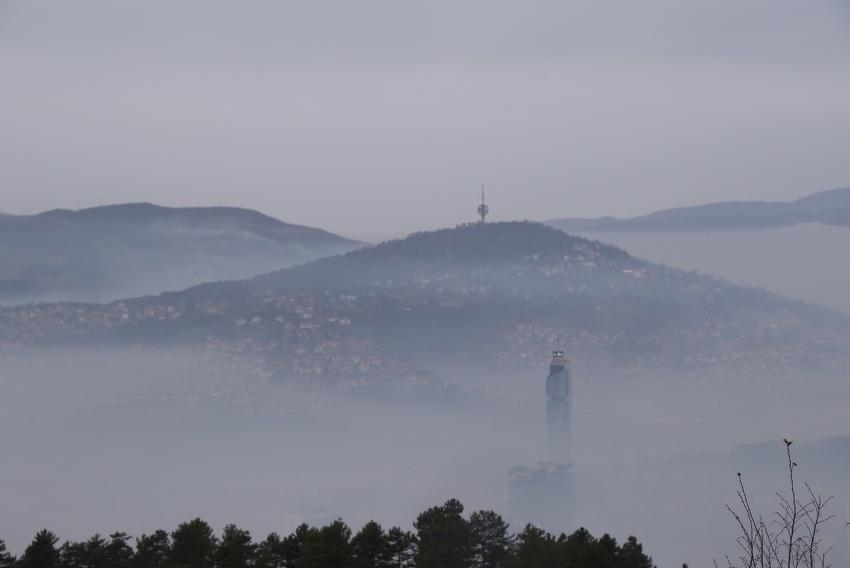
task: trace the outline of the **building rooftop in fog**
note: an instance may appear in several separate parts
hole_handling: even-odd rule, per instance
[[[510,482],[535,481],[540,481],[552,479],[560,479],[572,473],[573,468],[572,464],[567,464],[555,462],[540,462],[533,466],[515,466],[508,472]]]

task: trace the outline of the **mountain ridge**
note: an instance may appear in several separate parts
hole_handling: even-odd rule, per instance
[[[602,217],[596,218],[564,218],[548,220],[547,224],[563,230],[574,230],[606,232],[611,231],[693,231],[754,230],[786,227],[798,224],[815,222],[829,225],[850,226],[850,186],[815,193],[792,201],[727,201],[666,209],[631,218]]]
[[[9,217],[21,219],[38,218],[71,222],[79,220],[90,221],[95,220],[105,222],[136,222],[175,221],[210,223],[221,223],[226,222],[248,224],[253,228],[257,228],[259,223],[265,223],[267,227],[258,226],[267,230],[272,227],[294,231],[302,231],[314,237],[322,236],[336,242],[348,242],[361,245],[356,241],[335,235],[325,230],[298,224],[288,223],[253,209],[227,206],[205,206],[169,207],[147,202],[133,202],[92,207],[75,210],[67,209],[54,209],[31,215],[6,215]]]
[[[0,216],[0,303],[63,300],[87,301],[118,298],[182,288],[209,280],[240,278],[358,248],[365,244],[316,228],[287,223],[251,209],[227,207],[199,207],[175,208],[146,203],[131,203],[102,206],[78,210],[56,209],[32,215]]]

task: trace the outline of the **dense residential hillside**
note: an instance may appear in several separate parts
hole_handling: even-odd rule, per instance
[[[850,361],[850,319],[827,310],[763,292],[637,260],[620,249],[569,235],[537,223],[517,222],[466,226],[425,233],[242,281],[206,284],[183,291],[98,305],[61,303],[13,307],[0,311],[0,345],[11,347],[99,343],[190,345],[242,363],[253,374],[301,381],[354,385],[421,379],[433,370],[477,360],[482,368],[502,368],[544,360],[548,351],[558,342],[590,371],[632,376],[660,371],[699,375],[772,379],[844,374]]]
[[[622,219],[613,217],[591,218],[567,218],[550,220],[549,224],[560,229],[570,231],[688,231],[715,230],[745,230],[774,228],[814,222],[830,225],[850,226],[850,188],[840,188],[816,193],[792,202],[725,202],[663,210],[639,217]]]
[[[0,215],[0,303],[52,300],[102,301],[122,297],[179,289],[206,281],[247,277],[357,248],[360,244],[318,229],[285,223],[252,210],[225,207],[171,208],[143,203],[99,207],[75,211],[55,210],[28,216]]]

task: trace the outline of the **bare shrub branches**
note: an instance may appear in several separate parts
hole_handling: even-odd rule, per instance
[[[727,504],[727,509],[737,523],[740,535],[737,539],[739,550],[737,560],[725,555],[724,564],[729,568],[830,568],[829,557],[831,549],[825,548],[822,539],[824,525],[835,517],[826,511],[833,498],[816,494],[808,483],[804,483],[805,491],[802,496],[798,496],[799,484],[795,476],[796,463],[792,457],[791,448],[792,442],[785,439],[788,474],[788,495],[777,493],[779,508],[767,517],[755,511],[740,473],[738,473],[738,510]],[[715,566],[720,567],[715,559]]]

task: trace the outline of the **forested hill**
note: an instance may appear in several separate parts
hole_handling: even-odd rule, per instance
[[[633,218],[604,217],[600,218],[570,218],[554,219],[548,222],[552,226],[568,231],[689,231],[748,230],[786,227],[802,223],[817,223],[850,227],[850,187],[819,192],[791,202],[734,201],[668,209]]]
[[[146,203],[135,203],[97,207],[75,211],[58,209],[34,215],[18,216],[0,215],[0,303],[60,300],[98,301],[178,289],[211,280],[242,278],[358,248],[361,244],[315,228],[289,224],[252,210],[226,207],[169,208]]]
[[[244,363],[253,374],[311,382],[360,385],[421,378],[423,373],[455,363],[500,368],[538,366],[557,342],[579,360],[586,371],[633,376],[661,371],[732,378],[812,377],[845,373],[850,363],[850,321],[842,315],[759,291],[637,260],[618,248],[569,235],[535,222],[470,225],[427,233],[241,281],[206,284],[178,292],[105,304],[49,304],[0,310],[0,341],[7,346],[125,343],[153,343],[194,346]]]

